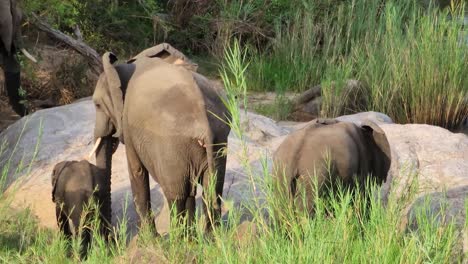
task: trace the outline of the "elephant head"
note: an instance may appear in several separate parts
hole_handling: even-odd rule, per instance
[[[102,60],[104,71],[99,77],[93,96],[93,101],[95,105],[96,113],[96,123],[94,133],[95,138],[100,138],[110,136],[115,131],[114,137],[120,138],[122,135],[122,128],[123,96],[122,87],[119,75],[113,64],[118,59],[113,53],[108,52],[103,55]]]
[[[134,68],[130,65],[120,65],[116,66],[113,64],[117,61],[117,57],[113,54],[108,52],[102,56],[102,60],[104,72],[100,76],[97,82],[93,96],[93,101],[95,105],[96,115],[96,120],[94,134],[96,142],[94,150],[96,150],[96,166],[103,172],[105,180],[102,187],[104,195],[103,204],[104,217],[111,220],[111,205],[110,186],[112,159],[112,155],[119,143],[119,139],[123,141],[122,128],[122,120],[124,93],[128,81],[133,73]]]
[[[370,153],[371,171],[374,176],[379,184],[380,184],[386,181],[386,176],[389,170],[391,163],[391,153],[390,146],[385,133],[378,125],[373,122],[369,120],[362,121],[361,127],[364,137],[365,137],[367,146]]]

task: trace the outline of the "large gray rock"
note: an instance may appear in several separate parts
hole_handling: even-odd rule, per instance
[[[452,218],[459,224],[464,223],[465,215],[464,201],[467,193],[468,185],[468,137],[461,133],[453,133],[445,129],[435,126],[418,124],[392,125],[385,124],[380,126],[386,133],[392,150],[392,165],[386,182],[382,187],[382,192],[385,202],[390,198],[404,201],[409,192],[411,185],[414,189],[414,199],[407,201],[408,205],[405,210],[405,216],[402,223],[404,229],[409,223],[413,228],[417,225],[414,215],[424,205],[428,207],[427,216],[434,216],[442,213],[446,216],[441,223],[446,223]],[[431,197],[427,205],[422,202]],[[446,202],[447,206],[441,206],[442,201]]]
[[[392,124],[393,122],[391,118],[385,114],[378,112],[370,111],[368,112],[363,112],[349,115],[345,115],[337,117],[336,119],[343,122],[349,122],[354,123],[359,126],[361,125],[362,121],[366,120],[370,120],[379,125],[386,124]]]

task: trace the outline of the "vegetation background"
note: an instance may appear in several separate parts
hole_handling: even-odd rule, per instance
[[[111,50],[124,59],[150,46],[163,42],[168,42],[195,59],[201,66],[202,72],[215,78],[226,47],[236,38],[248,50],[249,66],[247,70],[248,91],[274,92],[278,95],[274,105],[266,110],[266,114],[282,119],[286,118],[290,109],[290,102],[283,95],[288,92],[301,92],[318,84],[322,84],[324,100],[322,114],[326,116],[335,116],[339,114],[344,82],[349,79],[356,79],[366,84],[365,96],[369,103],[363,108],[354,111],[374,110],[386,113],[399,123],[428,123],[450,128],[458,126],[468,114],[468,46],[465,1],[393,0],[389,1],[361,0],[204,0],[193,1],[173,0],[142,0],[134,1],[112,0],[83,1],[73,0],[32,0],[22,2],[26,15],[36,13],[56,28],[73,36],[78,27],[84,41],[100,53]],[[74,97],[82,97],[91,93],[92,82],[82,82],[74,86],[88,86],[83,91]],[[73,67],[67,71],[80,72],[80,67]],[[26,26],[26,31],[35,29]]]

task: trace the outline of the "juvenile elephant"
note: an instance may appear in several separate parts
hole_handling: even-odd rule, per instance
[[[313,202],[315,179],[319,190],[324,190],[325,186],[333,187],[339,180],[345,186],[354,188],[356,183],[363,189],[369,174],[379,185],[385,181],[391,162],[390,148],[384,131],[371,121],[364,121],[362,125],[358,126],[353,123],[341,122],[331,119],[319,119],[311,121],[308,126],[292,133],[285,139],[274,154],[274,164],[276,179],[283,192],[294,200],[295,204],[302,210],[306,210],[310,213],[314,213]],[[299,190],[306,191],[306,204],[302,203],[304,195]]]
[[[174,206],[179,216],[187,215],[189,224],[194,220],[196,184],[201,183],[204,190],[205,210],[210,210],[208,227],[221,216],[221,197],[223,188],[226,162],[226,156],[222,154],[222,150],[227,144],[227,139],[230,129],[227,123],[229,115],[217,92],[203,76],[191,71],[183,62],[180,66],[177,60],[168,60],[167,52],[162,52],[158,48],[154,54],[149,48],[127,63],[114,65],[117,59],[112,53],[105,53],[102,58],[104,69],[98,80],[93,96],[96,111],[95,138],[117,137],[125,144],[133,197],[140,219],[148,223],[156,231],[151,213],[149,174],[159,183],[170,206]],[[206,191],[210,181],[214,184],[215,192],[208,196]],[[111,160],[111,155],[107,155],[102,161]]]
[[[52,200],[56,205],[56,215],[57,223],[61,231],[69,238],[73,235],[78,235],[79,227],[83,228],[82,233],[81,256],[85,257],[91,238],[91,231],[89,227],[90,222],[94,216],[94,210],[86,211],[91,200],[95,201],[99,209],[99,216],[101,221],[100,230],[101,235],[107,239],[109,233],[111,220],[109,216],[108,208],[103,205],[104,198],[109,190],[105,188],[105,171],[97,167],[85,160],[80,161],[64,161],[55,165],[52,174]]]

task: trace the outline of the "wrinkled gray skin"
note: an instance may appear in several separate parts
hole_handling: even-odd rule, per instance
[[[20,82],[20,66],[14,54],[19,50],[21,33],[20,32],[20,25],[22,17],[21,12],[18,7],[15,0],[0,0],[0,67],[3,69],[5,77],[5,85],[7,94],[11,105],[14,111],[21,116],[25,116],[25,108],[20,102],[21,98],[19,94]]]
[[[55,165],[52,174],[52,200],[56,205],[56,215],[57,223],[61,231],[69,238],[73,235],[77,235],[79,231],[79,226],[83,227],[82,235],[81,256],[85,257],[91,238],[91,231],[88,227],[94,213],[85,211],[92,198],[95,201],[100,211],[99,213],[102,223],[100,229],[101,234],[106,238],[108,237],[111,219],[105,217],[108,213],[102,205],[107,191],[103,187],[105,184],[105,170],[100,169],[87,161],[84,160],[80,161],[64,161]],[[84,211],[87,217],[84,217],[84,222],[79,222]]]
[[[205,190],[212,179],[216,191],[209,194],[204,190],[204,197],[208,204],[204,207],[210,209],[210,218],[216,222],[219,218],[221,211],[221,200],[226,164],[226,155],[216,155],[226,145],[230,127],[211,113],[226,121],[228,113],[221,101],[218,94],[205,77],[189,70],[184,66],[169,64],[166,58],[162,59],[157,56],[138,56],[128,64],[113,65],[116,59],[112,53],[106,53],[103,57],[104,70],[97,83],[93,97],[96,109],[95,138],[112,136],[118,138],[125,144],[132,191],[136,208],[141,220],[148,223],[155,230],[154,221],[151,215],[149,180],[148,172],[160,185],[170,206],[174,206],[179,216],[188,216],[188,225],[194,220],[196,183],[201,183]],[[211,227],[212,222],[208,221],[207,228]],[[112,159],[109,154],[105,159]],[[209,173],[216,170],[216,174]]]
[[[318,186],[318,191],[325,191],[326,186],[330,188],[335,187],[338,180],[346,187],[355,188],[357,183],[362,191],[369,174],[379,184],[384,182],[390,167],[391,157],[389,144],[384,131],[371,121],[364,121],[361,126],[357,126],[353,123],[341,122],[332,119],[312,120],[311,124],[290,134],[279,147],[274,155],[274,165],[276,178],[279,184],[281,192],[286,192],[286,197],[291,197],[300,210],[307,210],[310,214],[314,213],[313,203],[315,179]],[[306,204],[303,203],[303,195],[301,191],[305,191]]]

